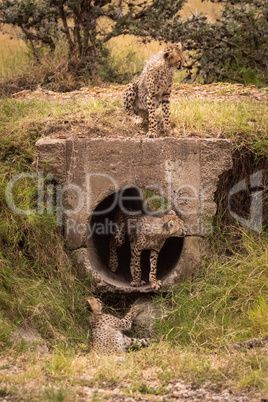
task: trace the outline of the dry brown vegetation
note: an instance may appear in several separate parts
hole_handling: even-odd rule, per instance
[[[265,154],[267,147],[267,102],[268,96],[266,90],[260,90],[252,85],[245,87],[239,84],[220,83],[220,84],[203,85],[175,84],[172,96],[171,119],[174,129],[172,135],[187,137],[196,137],[229,138],[236,144],[251,149],[258,148],[258,152]],[[44,107],[50,109],[49,116],[43,120],[44,128],[44,135],[50,135],[55,138],[60,137],[78,136],[83,138],[89,136],[103,136],[116,137],[120,136],[147,137],[147,123],[137,126],[130,117],[125,114],[122,108],[122,97],[125,86],[119,85],[110,85],[105,87],[84,87],[80,90],[67,93],[60,93],[39,89],[35,91],[27,90],[11,95],[19,102],[42,102]],[[159,124],[160,135],[165,135],[161,128],[161,123]],[[161,120],[161,110],[157,110],[159,115]]]
[[[221,400],[231,402],[259,402],[265,399],[265,392],[251,391],[239,391],[240,387],[247,383],[253,389],[261,380],[261,371],[264,366],[267,355],[267,348],[257,352],[253,350],[241,353],[231,352],[208,353],[204,354],[188,352],[177,348],[171,348],[166,342],[159,342],[145,350],[123,356],[98,356],[92,353],[86,355],[76,354],[72,351],[57,349],[47,355],[37,355],[33,353],[24,353],[17,357],[13,356],[5,357],[0,360],[0,375],[2,395],[12,401],[12,395],[20,400],[36,401],[40,400],[49,401],[78,401],[91,400],[95,402],[104,400],[115,401],[174,401]],[[252,372],[251,366],[259,367],[259,371]]]

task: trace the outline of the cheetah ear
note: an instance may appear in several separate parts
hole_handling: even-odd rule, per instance
[[[166,61],[169,56],[169,53],[170,52],[166,51],[163,56]]]
[[[87,301],[91,309],[92,309],[92,303],[93,301],[91,297],[87,298]]]
[[[164,223],[163,227],[163,231],[166,232],[167,232],[169,227],[168,223],[170,222],[165,222],[167,223]]]
[[[168,213],[168,215],[174,216],[177,216],[176,212],[172,209],[172,211],[171,209]]]

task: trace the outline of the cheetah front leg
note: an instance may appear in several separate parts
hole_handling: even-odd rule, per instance
[[[149,129],[147,135],[148,137],[152,138],[156,138],[157,136],[156,130],[157,126],[157,122],[155,114],[155,110],[156,108],[155,106],[156,102],[155,95],[151,94],[150,93],[147,97],[147,104],[149,119]]]
[[[171,131],[170,118],[170,98],[171,92],[167,92],[163,94],[162,105],[163,114],[164,120],[164,127],[165,131],[169,133]]]
[[[129,284],[132,286],[137,287],[141,286],[145,284],[145,282],[141,280],[141,273],[142,275],[140,263],[141,261],[141,252],[142,250],[138,242],[134,245],[131,245],[131,257],[130,268],[131,274],[133,281]]]
[[[115,273],[118,267],[118,263],[117,248],[116,240],[114,236],[112,236],[110,240],[110,245],[109,250],[110,254],[109,259],[109,264],[110,270]]]
[[[120,320],[120,329],[124,331],[126,330],[130,330],[132,326],[134,318],[143,310],[141,307],[137,306],[134,305],[130,310],[125,316],[124,318]],[[123,334],[124,343],[124,347],[125,351],[132,349],[148,346],[149,342],[149,340],[145,338],[137,339],[139,338],[129,338],[128,336],[124,335]]]
[[[117,325],[117,328],[119,328],[122,330],[130,330],[132,326],[134,318],[142,311],[141,307],[137,306],[133,306],[123,319],[121,319],[119,325]]]
[[[134,109],[134,105],[137,94],[137,85],[134,83],[130,83],[127,87],[124,94],[123,100],[124,108],[127,114],[131,116],[135,116]]]
[[[149,281],[151,285],[154,290],[158,290],[160,287],[162,283],[160,280],[157,280],[157,268],[158,252],[154,250],[151,250],[150,257],[150,266]]]
[[[110,251],[109,262],[109,266],[112,272],[116,272],[118,268],[118,263],[117,248],[123,245],[125,240],[126,230],[126,225],[124,224],[120,228],[117,223],[115,226],[115,231],[114,235],[111,236],[110,240],[109,253]]]

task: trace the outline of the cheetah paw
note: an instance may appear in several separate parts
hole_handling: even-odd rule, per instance
[[[152,282],[152,288],[155,290],[159,290],[162,284],[162,283],[159,279],[157,282],[156,280],[153,284]]]
[[[149,138],[157,138],[157,134],[153,131],[148,131],[147,136]]]
[[[141,338],[140,341],[141,345],[144,346],[149,346],[150,342],[150,339],[148,338]]]
[[[136,315],[137,315],[144,311],[144,308],[140,306],[136,305],[135,305],[131,307],[131,312],[135,314]]]
[[[140,281],[136,280],[134,280],[129,284],[134,287],[139,287],[145,285],[145,281],[141,280]]]
[[[109,269],[110,267],[111,272],[116,272],[118,268],[118,265],[116,264],[117,265],[113,264],[109,264]]]
[[[115,273],[117,270],[117,268],[110,268],[111,272]]]

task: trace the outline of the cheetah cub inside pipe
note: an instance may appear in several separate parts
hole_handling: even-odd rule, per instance
[[[124,107],[128,115],[135,117],[135,122],[138,123],[142,122],[142,117],[148,116],[149,124],[148,137],[153,138],[157,136],[156,130],[157,126],[157,120],[155,115],[155,111],[162,103],[162,107],[164,119],[164,128],[166,132],[170,132],[171,128],[170,123],[170,98],[175,70],[183,67],[184,58],[181,44],[177,43],[166,47],[156,55],[155,55],[147,62],[145,67],[141,74],[135,82],[128,85],[124,94]],[[142,116],[138,117],[134,115]]]
[[[142,286],[146,283],[141,280],[142,276],[141,259],[142,250],[150,250],[150,266],[149,281],[153,290],[158,290],[162,284],[161,280],[157,280],[157,262],[159,254],[166,240],[171,237],[184,237],[188,229],[184,226],[184,222],[179,218],[174,210],[160,217],[141,214],[137,213],[133,215],[128,215],[120,210],[115,214],[114,224],[114,234],[110,239],[110,250],[109,265],[112,272],[116,272],[118,268],[118,263],[117,248],[122,246],[125,242],[126,235],[128,235],[130,243],[131,253],[130,269],[132,278],[131,286],[138,287]]]

